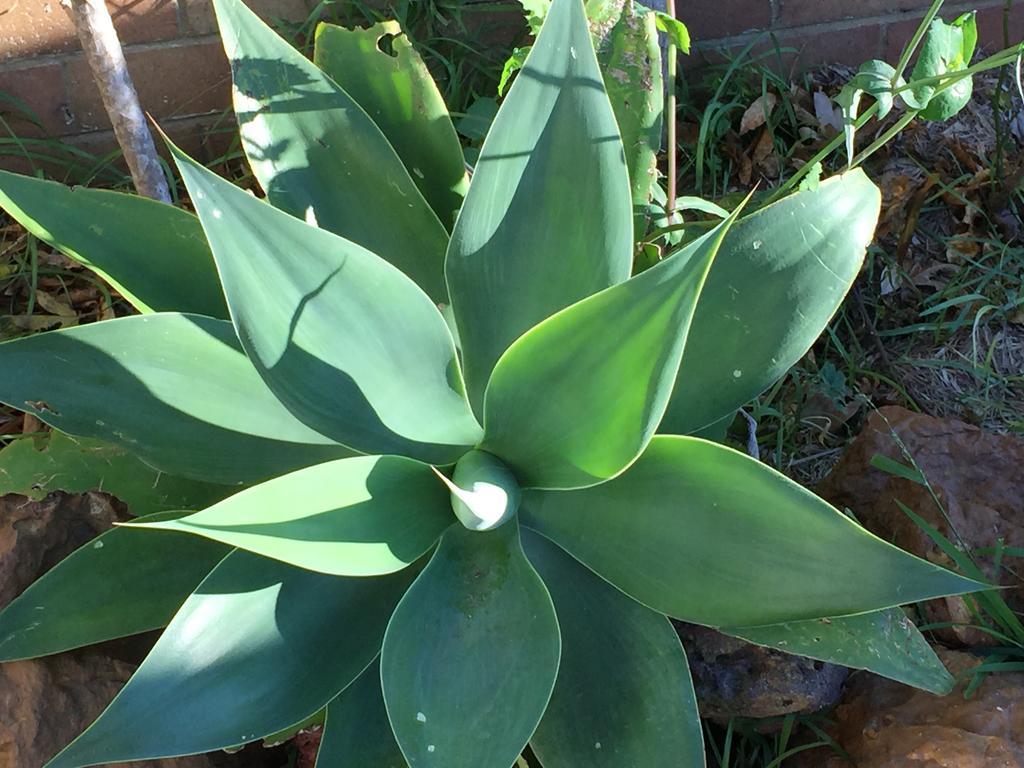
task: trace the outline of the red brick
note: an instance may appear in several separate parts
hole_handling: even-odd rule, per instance
[[[698,41],[737,35],[750,30],[767,28],[772,22],[770,0],[691,0],[677,4],[677,15],[687,26],[694,40]]]
[[[58,0],[8,0],[0,21],[0,58],[9,60],[38,54],[66,52],[80,49],[70,10]],[[108,0],[108,7],[122,42],[126,44],[149,42],[175,38],[178,33],[178,17],[176,0]]]
[[[0,72],[0,93],[12,98],[0,101],[0,112],[8,122],[12,131],[19,137],[32,137],[50,134],[60,134],[67,126],[64,109],[65,97],[60,64],[47,63],[35,66],[21,67]],[[20,101],[41,125],[37,125],[14,100]]]
[[[760,60],[775,71],[781,68],[780,74],[787,77],[824,64],[842,64],[857,66],[865,61],[878,57],[881,50],[884,36],[884,26],[876,23],[849,26],[824,32],[806,28],[781,30],[774,35],[775,41],[767,37],[753,47],[749,55],[754,56],[771,51],[777,47],[783,49],[777,54]],[[701,50],[698,58],[692,56],[686,61],[693,73],[700,70],[702,63],[721,61],[723,55],[737,55],[750,40],[748,35],[729,49],[713,48]]]
[[[130,50],[126,53],[127,64],[143,108],[158,120],[169,118],[206,114],[223,110],[230,106],[230,70],[219,39],[201,41],[190,41],[153,48]],[[86,61],[80,57],[67,64],[67,90],[69,94],[69,107],[74,120],[64,133],[77,133],[110,128],[110,123]]]
[[[217,116],[208,115],[166,120],[161,122],[161,127],[175,144],[188,154],[204,164],[221,157],[229,148],[238,134],[233,120],[222,120]],[[112,131],[104,130],[64,138],[66,144],[100,158],[118,149],[117,141]],[[170,161],[170,156],[165,143],[154,133],[156,148],[161,155]],[[121,171],[128,172],[122,160],[117,160],[114,165]]]
[[[990,53],[1004,48],[1003,7],[994,7],[980,10],[977,17],[979,36],[979,40]],[[1007,18],[1010,45],[1014,45],[1024,40],[1024,6],[1019,0],[1013,3]]]
[[[246,0],[246,4],[269,23],[279,20],[292,21],[303,21],[310,15],[304,0]],[[211,34],[218,30],[211,0],[180,0],[184,8],[184,17],[188,34],[199,35]]]
[[[849,0],[779,0],[777,25],[781,27],[792,27],[817,23],[884,15],[915,10],[921,8],[927,8],[930,4],[929,0],[857,0],[853,3]]]

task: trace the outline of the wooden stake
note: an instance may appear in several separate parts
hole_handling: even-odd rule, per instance
[[[167,182],[157,155],[154,142],[127,67],[120,42],[104,0],[64,0],[71,8],[76,30],[114,131],[115,136],[122,150],[137,192],[142,195],[166,202],[171,200]]]

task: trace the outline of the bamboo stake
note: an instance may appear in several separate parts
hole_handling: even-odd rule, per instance
[[[117,140],[122,150],[137,192],[142,195],[165,202],[171,201],[167,182],[157,155],[152,136],[127,67],[120,42],[104,0],[64,0],[70,5],[77,32]]]

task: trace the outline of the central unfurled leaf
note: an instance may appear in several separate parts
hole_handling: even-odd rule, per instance
[[[453,517],[447,491],[428,465],[398,456],[364,456],[329,462],[276,478],[239,493],[203,511],[181,518],[154,522],[138,521],[137,526],[196,534],[309,570],[340,576],[370,576],[390,573],[406,567],[425,553],[452,522]]]
[[[46,655],[164,627],[188,596],[229,551],[224,545],[183,535],[161,535],[124,528],[114,528],[81,547],[50,570],[0,612],[0,660],[9,661]],[[169,515],[159,514],[154,518],[167,519]]]
[[[419,768],[451,768],[455,766],[511,766],[532,735],[548,703],[558,668],[560,655],[559,627],[548,591],[522,552],[516,521],[490,531],[475,533],[455,523],[443,536],[433,558],[399,604],[385,634],[381,660],[383,692],[391,725],[408,763]]]
[[[730,415],[784,375],[809,349],[840,305],[860,269],[877,222],[881,192],[859,169],[824,182],[815,190],[802,191],[739,220],[727,234],[701,293],[673,393],[659,432],[687,435]]]
[[[175,155],[212,247],[238,336],[249,357],[281,402],[307,425],[358,451],[378,454],[397,453],[440,464],[452,462],[478,441],[481,431],[467,403],[453,339],[442,316],[428,297],[399,270],[360,246],[324,230],[312,227],[258,200],[175,150]]]
[[[495,119],[483,147],[447,253],[446,272],[463,351],[467,382],[472,402],[478,414],[492,366],[515,339],[548,316],[585,297],[628,278],[632,260],[632,214],[629,183],[621,139],[596,60],[581,0],[555,0],[539,37]]]
[[[323,22],[316,29],[314,62],[360,104],[392,144],[417,186],[447,229],[453,224],[469,185],[462,148],[441,94],[426,65],[396,21],[384,21],[366,29],[348,29]],[[379,47],[386,41],[390,44],[390,55]]]
[[[658,436],[626,473],[598,487],[566,492],[525,491],[520,514],[524,524],[543,533],[610,582],[645,605],[676,618],[710,626],[754,626],[865,612],[935,597],[984,589],[983,585],[912,556],[874,536],[815,495],[761,463],[731,449],[697,438]]]
[[[191,213],[145,197],[100,189],[72,188],[53,182],[0,171],[0,206],[36,237],[88,267],[105,279],[140,312],[178,311],[227,318],[227,311],[210,251],[197,218]]]
[[[116,443],[162,471],[212,482],[231,483],[252,482],[318,462],[350,455],[351,451],[298,421],[272,394],[241,349],[230,322],[198,316],[164,313],[118,319],[19,339],[0,345],[0,401],[33,413],[43,421],[67,433]]]
[[[523,487],[566,489],[595,485],[620,472],[641,453],[656,430],[670,396],[702,284],[723,237],[731,223],[730,219],[680,252],[638,276],[573,305],[535,327],[514,343],[495,366],[485,397],[485,434],[483,447],[508,462]]]
[[[240,551],[229,555],[186,601],[139,669],[98,720],[49,764],[46,768],[70,768],[198,753],[236,746],[288,728],[321,709],[364,670],[378,654],[384,630],[393,609],[413,576],[407,571],[383,577],[358,579],[323,576]]]
[[[448,238],[444,228],[423,197],[391,145],[360,105],[314,64],[262,22],[241,0],[214,0],[224,46],[232,67],[235,112],[248,161],[272,203],[288,213],[360,244],[402,269],[436,301],[446,300],[443,261]]]
[[[547,709],[530,744],[545,767],[579,766],[587,768],[697,768],[704,765],[703,742],[695,695],[683,649],[677,634],[666,617],[649,610],[604,581],[544,537],[523,528],[523,547],[550,591],[560,623],[563,652],[556,685]]]

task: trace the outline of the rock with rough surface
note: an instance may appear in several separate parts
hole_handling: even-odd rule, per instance
[[[44,573],[76,549],[110,528],[114,522],[125,518],[110,497],[99,493],[89,493],[78,495],[55,493],[38,502],[16,495],[0,496],[0,606],[6,605]]]
[[[863,525],[887,541],[938,564],[951,566],[950,560],[919,526],[896,505],[896,498],[953,541],[960,541],[970,550],[994,547],[1001,538],[1006,546],[1024,547],[1024,442],[1017,437],[996,435],[959,421],[918,414],[896,407],[887,407],[871,414],[862,433],[855,439],[836,468],[818,487],[817,492],[839,508],[849,507]],[[908,466],[900,441],[914,459],[945,508],[946,515],[938,508],[927,487],[873,468],[870,461],[876,453]],[[1003,591],[1004,598],[1016,611],[1024,611],[1024,585],[1005,570],[997,574],[991,556],[975,555],[975,559],[989,578],[1011,588]],[[973,623],[964,600],[954,597],[925,603],[925,621]],[[972,645],[993,643],[991,636],[964,626],[942,631],[942,640]]]
[[[678,623],[676,627],[688,655],[701,715],[716,722],[725,723],[732,717],[751,718],[768,718],[794,713],[813,713],[833,706],[838,700],[848,672],[846,668],[754,645],[700,626]]]
[[[939,697],[866,673],[858,673],[852,677],[844,700],[831,717],[837,725],[829,729],[838,742],[849,754],[858,768],[1024,768],[1024,673],[999,673],[988,676],[971,698],[963,697],[964,681],[948,696]],[[849,768],[849,763],[828,750],[821,749],[803,754],[793,762],[793,768]],[[978,658],[962,652],[938,650],[943,662],[958,676],[978,663]]]
[[[83,731],[101,712],[129,678],[152,640],[143,636],[38,659],[0,664],[0,768],[38,768]],[[113,522],[125,518],[117,502],[99,492],[76,495],[57,493],[37,502],[16,495],[0,496],[0,608],[5,605],[68,554],[110,528]],[[284,764],[281,760],[271,763],[273,755],[257,746],[237,755],[219,754],[124,764],[126,768],[250,768]]]

